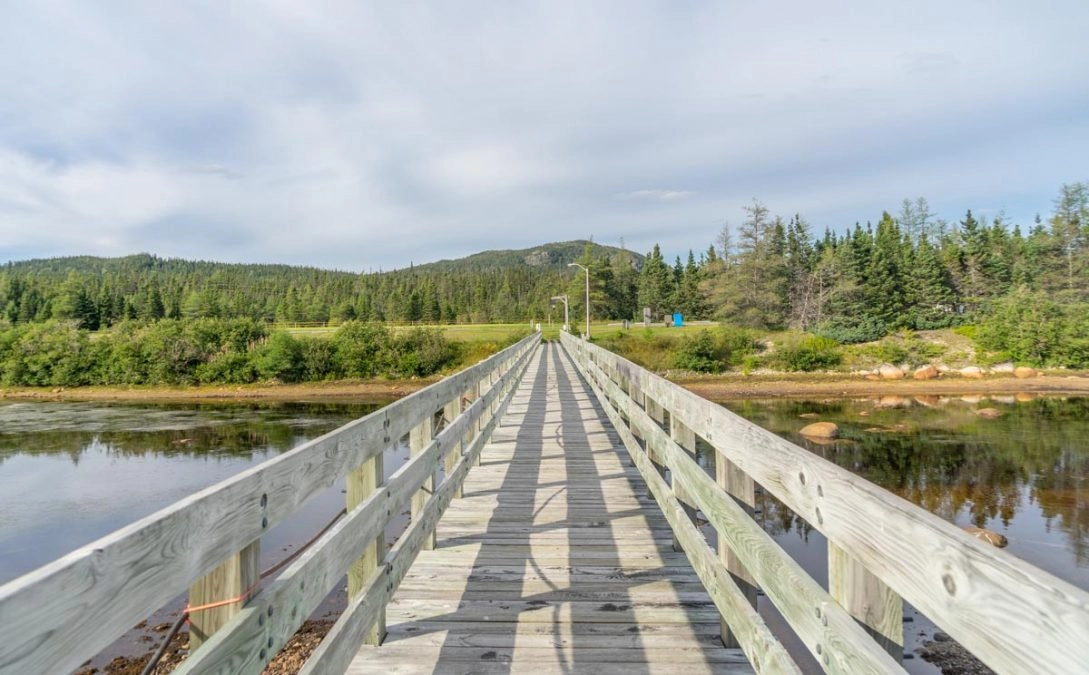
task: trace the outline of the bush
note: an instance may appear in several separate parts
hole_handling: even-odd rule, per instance
[[[811,371],[830,368],[840,364],[842,360],[842,356],[839,346],[835,341],[825,337],[817,336],[807,336],[792,344],[785,345],[777,351],[775,361],[780,367],[788,371]]]
[[[414,328],[410,331],[397,335],[392,344],[388,375],[396,377],[426,376],[437,372],[456,358],[456,351],[445,338],[443,332],[439,329]]]
[[[275,379],[284,382],[296,382],[303,378],[305,367],[302,344],[287,332],[279,331],[270,336],[255,352],[253,356],[253,364],[257,373],[262,379],[271,380]]]
[[[844,344],[855,344],[875,341],[886,335],[889,328],[881,321],[873,318],[851,319],[842,318],[834,321],[825,322],[817,326],[813,332],[817,335]]]
[[[351,321],[344,324],[337,330],[332,339],[335,350],[336,371],[339,376],[351,378],[367,378],[376,376],[387,371],[391,355],[392,335],[385,326],[379,324]]]
[[[43,323],[29,324],[7,329],[0,341],[0,382],[8,386],[76,386],[90,383],[91,351],[87,332],[78,328],[78,323],[74,321],[50,321]]]
[[[693,336],[682,340],[674,356],[674,366],[681,369],[706,373],[717,373],[723,370],[725,362],[722,351],[710,331],[702,330]]]

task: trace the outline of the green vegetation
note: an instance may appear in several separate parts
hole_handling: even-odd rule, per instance
[[[1008,359],[1039,366],[1089,367],[1086,318],[1089,314],[1089,182],[1062,186],[1051,216],[1023,227],[999,214],[987,220],[967,211],[961,221],[949,223],[935,217],[924,198],[904,201],[896,217],[885,211],[877,222],[815,237],[800,214],[785,220],[755,200],[736,229],[726,225],[708,250],[669,262],[656,244],[646,256],[589,242],[567,242],[518,251],[496,251],[394,271],[359,274],[273,265],[235,265],[160,259],[146,254],[117,259],[78,257],[10,263],[0,268],[0,325],[14,326],[0,338],[0,350],[19,357],[4,377],[11,381],[65,379],[66,361],[55,363],[39,354],[81,349],[82,330],[105,330],[107,345],[132,332],[175,345],[160,333],[190,331],[189,324],[200,320],[249,321],[267,355],[255,358],[235,344],[211,355],[200,350],[201,372],[176,364],[166,370],[184,379],[233,381],[268,377],[305,379],[385,373],[433,372],[442,350],[418,338],[404,354],[387,347],[359,356],[375,366],[345,367],[341,350],[315,337],[331,335],[345,323],[433,326],[509,322],[519,330],[533,322],[560,321],[562,305],[551,306],[550,297],[567,294],[573,331],[580,331],[587,277],[567,265],[573,261],[587,268],[594,321],[642,320],[645,307],[658,327],[675,311],[688,321],[705,319],[763,333],[785,331],[816,335],[826,340],[791,339],[773,360],[715,334],[707,336],[676,332],[664,343],[605,337],[604,341],[640,355],[650,367],[714,372],[739,365],[747,371],[763,362],[790,368],[825,368],[834,362],[832,345],[879,344],[840,350],[840,358],[917,364],[931,357],[926,344],[901,337],[916,331],[973,326],[982,360]],[[55,336],[30,327],[65,321]],[[266,326],[291,326],[292,343]],[[141,377],[160,378],[152,367],[132,370]],[[76,365],[74,373],[83,378],[88,368]],[[594,328],[595,340],[606,334]]]
[[[437,329],[416,328],[395,331],[377,323],[346,322],[330,336],[295,336],[283,331],[269,333],[265,325],[251,319],[166,319],[151,323],[124,322],[92,338],[73,321],[24,324],[0,330],[0,385],[17,386],[240,384],[261,381],[290,382],[373,377],[403,378],[428,376],[468,358],[475,361],[504,345],[485,341],[469,343],[451,342]],[[515,334],[502,342],[517,339]]]
[[[828,369],[840,364],[842,360],[842,354],[837,342],[825,337],[808,335],[796,340],[792,340],[778,349],[774,356],[773,362],[783,370],[795,372],[800,371],[804,372]]]

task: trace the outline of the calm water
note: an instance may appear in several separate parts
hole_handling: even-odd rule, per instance
[[[985,399],[933,397],[839,400],[757,400],[725,402],[727,408],[959,525],[978,525],[1005,534],[1011,543],[1006,550],[1082,588],[1089,589],[1089,398],[1035,398],[1023,396]],[[380,403],[144,404],[62,403],[0,403],[0,584],[173,502],[376,409]],[[757,495],[758,516],[767,531],[819,581],[826,583],[826,546],[823,537],[768,494]],[[262,569],[280,560],[324,525],[343,507],[343,485],[337,485],[267,534],[262,543]],[[842,438],[825,445],[810,441],[796,433],[804,425],[816,420],[838,423]],[[924,616],[905,626],[909,654],[933,629]],[[406,450],[400,443],[387,452],[386,473],[391,474],[405,460]],[[927,666],[918,659],[905,663],[912,672],[927,672]],[[976,412],[993,407],[1001,416],[986,420]],[[761,597],[761,612],[771,612],[766,599]],[[389,534],[404,526],[404,514]]]
[[[0,584],[18,576],[174,502],[376,409],[380,404],[280,403],[244,404],[126,404],[33,402],[0,404]],[[287,554],[283,552],[308,538],[343,507],[343,495],[339,487],[317,497],[298,514],[270,532],[263,544],[263,568]]]
[[[985,527],[1008,536],[1009,552],[1081,588],[1089,589],[1089,398],[1039,398],[1023,395],[1015,397],[886,397],[870,399],[782,400],[751,400],[723,402],[726,408],[958,525]],[[757,493],[757,517],[781,547],[827,589],[827,542],[822,535],[769,494]],[[938,669],[914,655],[939,629],[926,617],[905,603],[905,669],[914,674],[938,673]],[[821,672],[765,597],[760,597],[759,610],[807,672]],[[813,421],[830,421],[840,426],[840,439],[819,443],[801,436],[797,431]],[[977,411],[990,408],[1001,414],[995,419],[984,418]]]
[[[726,402],[724,406],[776,433],[958,525],[985,527],[1006,535],[1011,543],[1005,550],[1080,587],[1089,589],[1089,398],[1010,398],[888,397],[877,399],[806,401],[791,400]],[[763,522],[768,532],[803,542],[815,534],[808,524],[769,496],[760,496]],[[796,432],[805,425],[816,420],[839,424],[841,438],[827,444],[808,440]],[[1001,414],[995,419],[984,418],[976,412],[989,407]]]

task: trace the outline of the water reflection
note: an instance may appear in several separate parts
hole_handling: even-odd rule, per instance
[[[0,404],[0,584],[176,501],[379,408],[383,403],[122,404],[33,402]],[[337,488],[332,495],[316,497],[315,514],[303,513],[300,519],[324,523],[344,502]],[[285,532],[282,539],[271,537],[268,550],[271,555],[303,538],[295,532]],[[322,526],[309,523],[311,532]]]
[[[1089,398],[979,397],[920,397],[891,397],[845,400],[752,400],[724,402],[724,406],[764,427],[958,525],[985,527],[1004,533],[1010,538],[1010,552],[1086,589],[1089,585]],[[770,496],[757,496],[758,515],[767,531],[778,538],[790,532],[804,541],[812,534],[811,526]],[[833,441],[816,442],[798,434],[800,427],[817,420],[837,423],[841,436]]]

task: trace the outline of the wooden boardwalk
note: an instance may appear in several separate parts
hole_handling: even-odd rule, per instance
[[[432,673],[551,672],[637,675],[643,673],[753,673],[741,650],[722,648],[719,636],[719,614],[683,553],[673,552],[671,530],[609,422],[563,350],[554,343],[539,348],[497,429],[482,452],[481,463],[467,474],[463,498],[454,500],[438,526],[436,550],[422,551],[387,607],[388,635],[381,647],[362,646],[348,673]]]

